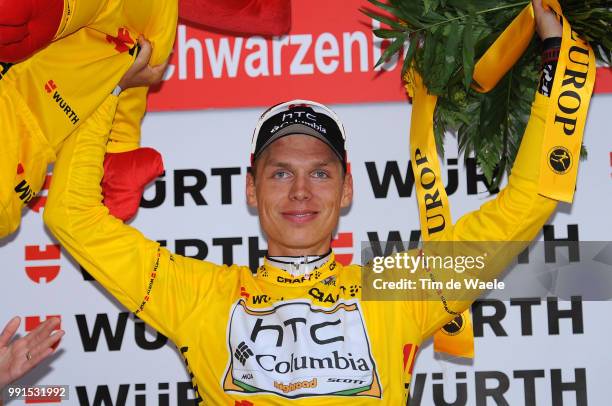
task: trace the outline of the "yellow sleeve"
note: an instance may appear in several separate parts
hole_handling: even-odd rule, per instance
[[[125,18],[127,25],[146,38],[152,43],[153,51],[149,63],[152,67],[163,63],[168,59],[173,47],[178,21],[178,0],[164,0],[144,3],[140,0],[121,0],[121,13]]]
[[[141,122],[144,116],[146,108],[148,87],[128,88],[120,94],[117,109],[111,130],[107,147],[107,152],[114,153],[124,152],[134,150],[140,146],[141,128]]]
[[[206,299],[215,278],[217,265],[172,254],[155,242],[146,238],[137,230],[112,217],[102,202],[100,182],[103,175],[103,161],[107,139],[116,107],[117,97],[109,96],[93,115],[67,140],[56,162],[53,179],[44,213],[45,223],[68,252],[99,282],[125,306],[158,331],[172,339],[182,322],[186,320],[200,301]]]
[[[107,147],[107,152],[116,153],[130,151],[139,148],[141,136],[141,123],[146,111],[149,87],[138,87],[124,90],[120,95],[118,104]],[[163,10],[164,16],[154,18],[152,23],[150,23],[144,35],[154,43],[154,48],[150,64],[155,65],[163,63],[167,60],[172,49],[176,27],[176,9],[169,4],[164,6]]]
[[[556,207],[557,201],[541,196],[538,191],[540,160],[545,158],[545,153],[542,149],[546,113],[549,99],[537,92],[532,106],[531,115],[506,187],[492,200],[484,204],[476,211],[463,216],[438,239],[442,241],[453,241],[454,249],[462,242],[482,242],[482,249],[497,250],[489,259],[484,271],[465,272],[460,279],[475,278],[482,280],[491,280],[499,275],[520,252],[539,232]],[[440,294],[434,292],[424,293],[425,300],[407,300],[410,312],[419,326],[424,340],[470,306],[482,292],[474,290],[463,290],[459,293],[443,289]],[[458,275],[453,272],[435,270],[431,271],[434,279],[443,282]],[[474,255],[479,251],[476,244],[471,244],[470,249]],[[509,242],[505,244],[498,243],[487,244],[487,242]],[[429,294],[437,297],[425,297]]]
[[[174,0],[165,1],[154,3],[154,7],[148,7],[144,10],[141,2],[137,0],[129,0],[124,2],[123,12],[128,20],[130,25],[145,36],[153,44],[153,52],[149,64],[153,66],[164,63],[169,57],[173,47],[178,19],[178,2]],[[136,149],[140,146],[141,130],[141,122],[144,116],[147,104],[148,87],[126,89],[120,94],[118,106],[110,136],[110,141],[107,147],[107,151],[113,153],[124,152]]]

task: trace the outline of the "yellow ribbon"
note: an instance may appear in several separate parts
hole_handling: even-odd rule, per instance
[[[554,11],[563,22],[562,42],[555,77],[558,78],[553,84],[550,96],[552,106],[547,113],[544,143],[547,158],[542,160],[540,173],[539,194],[557,200],[571,203],[573,199],[583,133],[596,73],[595,56],[591,46],[572,30],[557,0],[543,0],[543,6]],[[520,57],[528,45],[535,28],[535,23],[532,5],[530,3],[512,22],[475,65],[473,87],[480,92],[487,92],[492,89]]]
[[[473,88],[481,93],[485,93],[493,89],[496,85],[518,60],[524,52],[529,44],[535,32],[535,23],[533,7],[530,3],[523,10],[502,33],[490,47],[486,51],[475,65],[473,75],[474,84]]]
[[[411,161],[415,179],[416,194],[419,208],[420,221],[423,241],[428,241],[443,233],[445,229],[452,224],[448,198],[440,174],[441,174],[433,128],[433,120],[437,97],[428,93],[420,75],[414,69],[410,71],[410,86],[406,86],[412,97],[412,115],[410,133]],[[434,334],[434,351],[448,353],[456,356],[473,357],[474,353],[474,341],[470,313],[468,309],[451,322],[460,328],[443,328]]]
[[[563,33],[560,53],[557,65],[554,83],[550,94],[551,106],[547,112],[543,150],[547,152],[547,158],[542,161],[540,170],[539,193],[544,196],[557,200],[571,203],[574,195],[580,152],[590,99],[594,88],[596,72],[595,55],[590,45],[573,30],[565,17],[557,0],[544,0],[545,3],[563,19]]]
[[[550,96],[553,103],[547,114],[545,129],[545,149],[548,155],[541,163],[539,193],[553,199],[571,202],[577,173],[577,164],[588,107],[595,80],[595,67],[594,54],[590,46],[573,31],[564,16],[557,0],[544,0],[543,5],[556,12],[563,22],[563,34],[555,81]],[[408,74],[406,87],[413,100],[410,135],[412,167],[415,175],[415,182],[423,241],[430,240],[452,223],[447,195],[441,180],[441,174],[433,130],[433,118],[437,97],[429,94],[420,76],[414,68]],[[511,68],[521,56],[530,42],[535,30],[535,19],[532,7],[530,3],[502,33],[475,65],[473,87],[480,92],[489,92]],[[452,322],[456,328],[444,328],[434,334],[434,350],[457,356],[474,357],[474,339],[470,313],[467,309]]]
[[[433,129],[433,119],[437,98],[429,93],[419,74],[414,69],[411,74],[412,115],[410,133],[412,166],[415,176],[415,183],[417,198],[419,205],[420,222],[422,231],[422,239],[425,241],[429,240],[437,234],[442,233],[452,222],[448,199],[440,174],[441,172]]]

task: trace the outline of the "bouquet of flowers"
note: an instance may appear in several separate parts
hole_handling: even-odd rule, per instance
[[[478,0],[469,1],[455,0],[367,0],[378,9],[362,9],[364,13],[388,26],[374,31],[377,36],[392,41],[378,63],[383,63],[397,53],[404,53],[402,75],[404,79],[411,65],[417,70],[431,94],[439,96],[434,118],[434,131],[439,151],[443,155],[443,137],[448,132],[456,132],[460,150],[467,156],[474,155],[489,184],[489,190],[495,190],[506,172],[512,167],[530,112],[530,108],[539,77],[541,58],[538,39],[535,35],[521,58],[488,93],[475,91],[473,77],[475,64],[513,19],[528,5],[530,1]],[[609,31],[612,24],[612,0],[559,0],[565,16],[573,29],[591,44],[599,63],[610,65],[612,58],[612,36]],[[587,156],[584,146],[580,156]]]

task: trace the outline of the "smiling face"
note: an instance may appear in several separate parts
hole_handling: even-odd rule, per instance
[[[353,190],[351,173],[344,174],[340,160],[326,144],[314,137],[306,135],[289,135],[276,140],[262,152],[255,162],[255,176],[247,174],[247,204],[257,208],[261,225],[268,239],[268,253],[272,256],[292,256],[326,254],[329,250],[332,234],[338,222],[341,208],[347,207],[351,203]]]

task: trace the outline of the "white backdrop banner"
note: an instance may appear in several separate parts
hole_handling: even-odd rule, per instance
[[[238,108],[302,96],[299,91],[310,87],[303,77],[296,88],[291,88],[292,74],[274,76],[274,64],[270,66],[265,102],[242,103],[234,78],[250,81],[246,68],[239,68],[235,76],[205,76],[215,90],[205,95],[206,86],[198,84],[198,71],[183,69],[176,58],[198,56],[197,47],[208,44],[202,34],[179,26],[179,46],[189,46],[191,50],[177,49],[173,74],[168,77],[169,92],[160,91],[152,100],[155,110],[173,109],[159,100],[167,96],[178,100],[186,92],[183,110],[214,106],[227,108],[185,111],[160,111],[148,113],[143,124],[143,145],[154,147],[164,155],[166,174],[146,189],[141,210],[131,224],[177,253],[217,262],[257,265],[266,250],[266,241],[260,230],[256,213],[246,206],[244,189],[252,131],[263,108]],[[190,379],[177,349],[164,337],[151,330],[100,288],[59,246],[44,227],[41,214],[44,209],[44,197],[25,212],[19,232],[0,241],[0,259],[4,269],[0,290],[0,325],[15,315],[22,316],[21,336],[49,316],[59,316],[66,334],[54,356],[18,383],[19,385],[69,385],[69,399],[47,404],[86,405],[194,405]],[[430,342],[422,347],[414,368],[411,405],[608,405],[611,361],[610,344],[612,301],[566,301],[551,297],[525,307],[514,301],[489,301],[478,304],[474,314],[476,329],[476,358],[472,361],[435,356]],[[359,97],[350,75],[364,65],[369,77],[374,76],[371,52],[361,65],[356,53],[352,65],[341,59],[337,84],[327,81],[318,84],[318,94],[328,93],[332,106],[344,122],[348,138],[348,154],[355,183],[355,200],[341,218],[334,247],[342,262],[358,262],[362,241],[409,240],[420,227],[413,186],[408,176],[410,105],[401,100],[397,68],[384,74],[386,83],[396,83],[388,96]],[[547,238],[610,241],[612,225],[612,147],[608,117],[612,109],[612,94],[594,95],[584,138],[590,156],[580,166],[574,205],[561,205],[547,225]],[[458,156],[456,141],[449,136],[442,171],[448,190],[454,220],[491,198],[473,159]],[[373,49],[370,28],[354,22],[355,30],[365,33],[364,47],[355,39],[354,52]],[[321,72],[309,76],[312,83],[322,80],[330,61],[326,59]],[[201,87],[190,89],[178,83],[183,74]],[[292,28],[296,35],[307,28],[301,19]],[[248,100],[257,100],[259,88],[249,87]],[[360,34],[343,35],[341,31],[335,38],[361,38]],[[22,405],[25,401],[9,401],[10,406]],[[351,87],[350,96],[342,97],[347,86]],[[332,23],[329,15],[318,25]],[[197,45],[188,35],[200,36]],[[197,104],[200,95],[210,102]],[[230,103],[226,90],[233,89]],[[352,16],[358,21],[367,19],[363,16]],[[305,41],[291,37],[288,42]],[[206,387],[199,391],[206,397]]]

